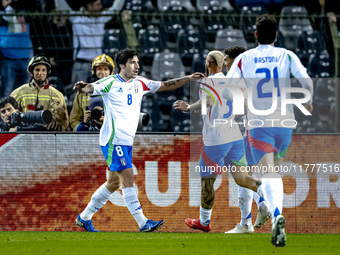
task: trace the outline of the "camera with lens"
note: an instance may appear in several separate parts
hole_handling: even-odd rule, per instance
[[[104,110],[94,109],[91,111],[91,118],[94,119],[99,120],[103,115],[104,117]]]
[[[20,112],[14,112],[11,116],[10,122],[10,126],[11,128],[17,126],[26,126],[28,125],[37,123],[44,124],[48,125],[52,120],[52,115],[51,111],[47,110],[43,110],[41,111],[33,111],[24,113]]]

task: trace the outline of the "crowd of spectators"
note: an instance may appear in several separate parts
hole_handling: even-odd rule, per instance
[[[92,80],[91,63],[95,58],[104,52],[114,58],[114,52],[111,48],[105,49],[105,40],[110,40],[110,35],[116,34],[123,43],[117,44],[121,47],[129,47],[138,50],[138,36],[139,24],[133,14],[137,11],[145,11],[150,14],[159,12],[160,0],[147,0],[143,1],[133,0],[1,0],[0,11],[0,98],[12,96],[15,98],[16,92],[23,84],[31,85],[35,82],[33,72],[28,71],[27,67],[30,59],[38,54],[44,54],[49,59],[48,84],[43,84],[54,88],[63,108],[63,118],[69,122],[68,117],[77,94],[71,89],[74,83],[80,80],[87,81]],[[227,13],[240,14],[244,6],[262,6],[267,11],[278,16],[284,6],[304,6],[307,10],[309,15],[324,15],[330,22],[329,36],[326,41],[328,53],[334,57],[335,63],[339,62],[338,54],[339,42],[336,15],[340,13],[340,5],[328,0],[313,0],[309,1],[293,0],[226,0],[220,2],[225,4],[223,11]],[[203,0],[187,0],[181,1],[184,8],[180,12],[197,12]],[[53,131],[76,130],[75,126],[71,128],[65,122],[60,125],[46,125],[45,129]],[[339,75],[339,67],[335,66],[334,77]],[[171,6],[177,1],[169,1]],[[34,110],[25,108],[19,111]],[[141,64],[143,70],[143,60]]]

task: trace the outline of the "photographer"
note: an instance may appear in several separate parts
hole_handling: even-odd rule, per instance
[[[44,124],[39,123],[29,124],[25,124],[19,123],[15,123],[14,118],[18,119],[17,116],[20,115],[18,108],[18,104],[14,98],[12,97],[5,97],[0,99],[0,117],[1,115],[0,124],[0,132],[7,132],[28,131],[46,131]]]
[[[78,126],[83,120],[85,115],[85,111],[89,109],[90,96],[87,94],[77,93],[73,102],[72,109],[70,113],[70,125],[73,131],[78,131]],[[112,75],[115,67],[114,62],[111,57],[105,54],[101,54],[94,59],[92,63],[91,69],[93,81],[97,81],[98,80]]]
[[[102,97],[92,97],[89,104],[89,110],[85,110],[83,122],[80,123],[77,128],[77,132],[87,131],[94,132],[99,132],[102,125],[103,125],[104,119],[104,115],[103,102]]]
[[[47,76],[51,71],[51,65],[48,56],[41,54],[36,54],[28,63],[27,70],[32,76],[30,83],[23,85],[11,93],[11,96],[14,97],[18,104],[19,111],[24,113],[32,111],[49,110],[52,114],[53,118],[51,123],[45,128],[49,131],[65,131],[68,126],[68,116],[65,99],[62,93],[50,86],[48,81]]]

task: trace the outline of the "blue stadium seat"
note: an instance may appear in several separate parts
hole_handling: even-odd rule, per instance
[[[213,49],[216,38],[217,31],[225,28],[231,25],[235,25],[235,20],[227,15],[224,15],[231,7],[228,0],[220,1],[198,0],[196,4],[197,11],[204,13],[204,15],[201,15],[200,18],[199,25],[202,29],[201,34],[202,32],[202,38],[205,43],[205,48]]]
[[[271,1],[269,0],[235,0],[236,7],[242,12],[242,9],[245,7],[252,8],[250,7],[259,6],[267,7],[271,5]]]
[[[157,6],[159,11],[164,12],[168,11],[175,12],[193,12],[197,10],[193,7],[193,6],[190,0],[183,0],[179,1],[173,0],[157,0]]]
[[[178,22],[178,20],[174,19],[171,17],[164,17],[164,19],[160,26],[160,33],[162,34],[166,48],[173,50],[176,50],[176,45],[179,31],[183,29],[186,25],[183,23]]]
[[[332,104],[336,102],[335,87],[336,89],[336,80],[332,78],[320,78],[316,80],[315,87],[313,106],[314,111],[316,111],[312,113],[318,116],[317,120],[322,122],[322,126],[323,128],[322,132],[328,132],[328,123]]]
[[[277,12],[283,7],[281,6],[287,5],[287,0],[235,0],[235,4],[237,9],[241,11],[242,11],[242,8],[247,7],[262,6],[268,10],[269,10],[270,13]]]
[[[157,6],[159,11],[165,13],[170,12],[168,13],[172,13],[168,15],[161,15],[160,27],[161,33],[164,37],[164,41],[168,49],[175,50],[176,48],[176,44],[178,32],[182,29],[188,24],[189,24],[187,16],[181,15],[171,15],[174,13],[185,13],[188,11],[183,6],[180,1],[174,0],[157,0]]]
[[[281,32],[279,30],[277,36],[277,37],[275,41],[274,42],[274,46],[279,47],[285,48],[285,39]]]
[[[297,129],[297,133],[327,133],[336,132],[335,118],[336,116],[336,96],[335,92],[336,84],[336,79],[332,78],[319,78],[314,80],[314,86],[313,109],[312,116],[306,116],[301,113],[302,112],[295,107],[294,111],[297,122],[298,120],[299,125]]]
[[[190,119],[190,113],[188,112],[184,112],[180,110],[178,110],[172,109],[171,113],[170,114],[170,123],[171,127],[174,132],[190,132],[190,128],[191,124]]]
[[[162,81],[178,77],[181,77],[185,75],[185,69],[180,56],[179,54],[175,52],[171,52],[171,51],[167,49],[157,54],[156,54],[153,61],[151,73],[152,77],[153,80],[157,80]]]
[[[247,43],[244,37],[242,30],[238,29],[228,28],[217,31],[216,40],[214,45],[214,49],[223,51],[226,48],[237,46],[246,48],[247,50]]]
[[[311,77],[320,78],[330,78],[334,77],[335,72],[334,61],[334,56],[332,56],[325,50],[320,53],[316,54],[311,54],[310,59],[309,57],[308,68],[307,66],[308,73]]]
[[[248,7],[250,6],[244,6],[241,11],[241,19],[240,26],[244,34],[246,40],[249,44],[253,45],[256,43],[256,39],[254,33],[256,29],[256,25],[255,25],[257,17],[258,16],[262,14],[267,13],[267,9],[265,7],[261,6],[254,6]]]
[[[129,10],[133,12],[144,12],[142,11],[152,12],[156,10],[154,6],[153,5],[151,0],[125,0],[125,4],[124,8],[125,10]]]
[[[115,56],[118,51],[127,47],[127,39],[125,33],[123,29],[117,28],[112,28],[110,29],[106,29],[106,30],[104,34],[103,48],[103,52],[108,55],[114,59]]]
[[[198,72],[205,73],[205,60],[209,52],[208,48],[194,55],[193,58],[191,70],[191,73]]]
[[[189,12],[195,12],[196,10],[196,8],[192,5],[191,0],[181,0],[180,2],[184,9]]]
[[[184,66],[185,66],[186,72],[189,73],[190,71],[193,59],[193,56],[198,53],[203,49],[203,44],[202,40],[200,36],[199,30],[191,25],[179,31],[177,41],[177,51],[180,55]]]
[[[131,11],[133,13],[141,13],[146,12],[150,13],[156,11],[156,9],[153,5],[151,0],[125,0],[125,2],[124,9],[127,10]],[[136,37],[138,37],[139,30],[147,27],[147,26],[150,22],[146,16],[142,15],[138,15],[132,14],[131,16],[131,20],[133,24],[134,30],[135,28]]]
[[[165,48],[163,40],[161,36],[160,31],[158,27],[153,25],[149,25],[146,29],[142,29],[139,31],[138,38],[140,49],[140,59],[143,64],[144,71],[151,73],[151,68],[154,57],[155,54],[161,52]]]
[[[295,6],[287,6],[282,8],[279,24],[279,30],[285,38],[285,44],[286,48],[290,50],[295,51],[297,45],[297,41],[300,34],[304,31],[313,31],[313,29],[307,15],[308,15],[307,11],[305,7]]]
[[[336,133],[338,132],[337,127],[337,121],[336,123],[337,116],[336,118],[337,110],[337,102],[333,102],[330,107],[330,110],[328,120],[328,132],[332,133]]]
[[[297,42],[296,54],[300,59],[303,65],[306,66],[308,65],[308,61],[311,54],[318,54],[327,49],[323,38],[321,34],[317,31],[303,31],[300,35]]]
[[[215,44],[217,31],[218,31],[225,28],[223,24],[222,24],[213,16],[203,16],[201,20],[199,26],[202,28],[201,31],[202,38],[204,42],[204,47],[209,49],[213,49]]]
[[[147,21],[146,23],[145,18],[146,17],[142,17],[137,15],[133,15],[132,14],[131,19],[135,32],[137,39],[138,37],[139,31],[144,28],[146,28]]]
[[[233,11],[233,7],[230,4],[228,0],[210,1],[212,0],[197,0],[196,3],[196,7],[199,12],[212,13],[210,14],[217,13],[222,13],[228,11]]]
[[[282,5],[285,4],[286,0],[272,0],[272,2],[271,0],[272,4],[278,5]]]
[[[185,76],[185,70],[183,65],[179,54],[175,52],[172,52],[167,49],[162,52],[158,53],[154,56],[154,60],[152,66],[151,77],[153,80],[162,81]],[[183,98],[184,90],[182,86],[181,88],[171,91],[164,93],[161,92],[154,95],[154,102],[159,111],[160,116],[160,120],[157,124],[160,131],[171,131],[170,120],[170,114],[172,110],[172,104],[179,98]]]
[[[136,12],[141,12],[142,10],[142,1],[140,0],[125,0],[125,4],[123,8],[123,9],[128,10],[133,12],[138,11]]]

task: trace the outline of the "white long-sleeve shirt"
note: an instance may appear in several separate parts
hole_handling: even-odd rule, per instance
[[[113,5],[107,11],[103,11],[99,14],[105,15],[107,16],[91,16],[85,11],[73,11],[65,0],[55,0],[56,7],[61,10],[68,11],[72,14],[79,14],[79,16],[69,16],[72,23],[74,55],[74,59],[81,59],[86,60],[90,62],[96,57],[102,54],[104,30],[105,25],[112,17],[107,15],[114,12],[119,10],[123,7],[124,1],[115,1]]]

